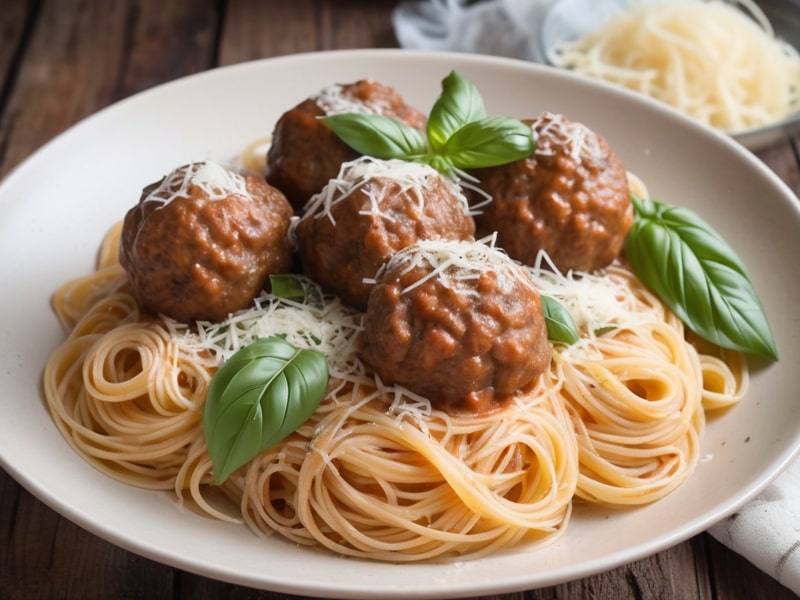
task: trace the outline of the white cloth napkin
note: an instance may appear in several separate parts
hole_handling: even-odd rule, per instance
[[[469,52],[519,58],[541,62],[545,61],[535,28],[555,0],[490,0],[466,6],[464,0],[431,0],[423,2],[406,2],[398,6],[393,13],[393,24],[400,46],[417,49]]]
[[[711,535],[728,547],[746,558],[763,571],[775,578],[778,582],[800,595],[800,460],[796,460],[757,497],[731,516],[716,524],[708,530]]]
[[[469,52],[511,57],[546,63],[548,50],[563,37],[583,33],[611,10],[618,10],[622,0],[607,0],[588,4],[595,9],[576,11],[569,5],[580,0],[485,0],[467,5],[466,0],[429,0],[403,2],[393,12],[393,27],[401,46],[414,49]],[[796,462],[767,488],[764,492],[733,515],[710,528],[709,533],[732,550],[740,554],[782,584],[800,595],[800,460]]]
[[[564,39],[574,38],[591,30],[599,22],[624,8],[628,0],[605,0],[601,2],[581,0],[489,0],[468,4],[463,0],[430,0],[406,2],[397,7],[393,14],[394,30],[402,47],[420,49],[458,51],[505,56],[539,62],[547,62],[548,51]]]

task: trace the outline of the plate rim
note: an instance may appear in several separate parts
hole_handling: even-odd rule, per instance
[[[257,70],[266,64],[289,63],[323,60],[347,60],[351,58],[414,56],[417,60],[432,55],[438,58],[518,67],[524,65],[525,69],[542,73],[558,73],[557,78],[573,77],[560,70],[515,59],[449,52],[415,51],[396,49],[352,49],[301,53],[260,59],[213,68],[163,83],[115,102],[80,120],[38,148],[12,168],[0,182],[0,200],[6,198],[5,190],[14,181],[65,140],[70,138],[77,129],[152,94],[162,94],[164,90],[198,79],[221,76],[235,70]],[[698,519],[690,526],[669,536],[662,536],[657,543],[644,544],[620,558],[619,552],[595,561],[575,574],[532,583],[525,577],[504,581],[503,587],[489,583],[482,589],[471,582],[461,586],[449,584],[445,589],[429,588],[397,591],[396,597],[432,597],[437,594],[496,593],[553,585],[600,572],[663,550],[704,530],[711,524],[733,512],[754,498],[800,455],[800,431],[791,450],[783,453],[772,469],[759,480],[750,482],[746,492],[735,499]],[[254,580],[244,572],[236,574],[196,562],[178,560],[163,548],[155,549],[140,541],[121,537],[94,521],[75,507],[63,506],[42,483],[17,469],[7,457],[0,442],[0,464],[21,486],[48,506],[82,528],[124,549],[168,565],[233,583],[291,593],[310,593],[327,597],[336,597],[344,593],[358,597],[373,597],[375,590],[342,589],[332,590],[302,582],[299,586],[287,586],[272,581],[272,587],[263,588],[265,580]],[[627,96],[637,102],[656,105],[654,100],[603,83],[581,78],[582,82],[592,87],[612,89],[615,95]],[[772,179],[772,184],[784,188],[784,193],[793,194],[786,184],[760,161],[749,156],[750,165],[759,168]],[[725,135],[709,129],[708,133],[724,143],[735,146],[745,156],[746,150]],[[659,104],[659,112],[674,112],[673,117],[697,125],[687,117]],[[380,590],[381,597],[388,598],[396,596],[391,590]],[[0,213],[5,204],[0,202]]]

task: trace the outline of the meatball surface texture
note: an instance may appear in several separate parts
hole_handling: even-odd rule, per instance
[[[341,172],[316,196],[298,223],[295,231],[299,256],[303,271],[329,291],[339,296],[344,303],[360,310],[365,309],[374,276],[380,267],[398,251],[422,239],[473,240],[475,227],[466,199],[457,185],[427,165],[396,160],[384,161],[363,157],[343,165]]]
[[[257,176],[237,174],[212,161],[183,166],[143,190],[139,203],[128,211],[123,222],[120,250],[120,261],[127,274],[139,306],[147,312],[165,315],[183,323],[199,320],[219,322],[235,311],[247,307],[262,288],[269,274],[288,271],[293,256],[287,234],[292,210],[284,195]]]
[[[509,164],[475,171],[480,187],[493,198],[475,217],[479,237],[497,231],[499,245],[514,258],[526,264],[534,265],[540,250],[546,251],[554,265],[563,273],[570,270],[590,272],[603,268],[614,260],[622,249],[626,235],[633,222],[633,209],[629,198],[627,172],[618,157],[610,148],[606,140],[583,125],[569,120],[561,115],[545,113],[530,123],[537,146],[533,156]]]
[[[453,413],[481,414],[500,408],[517,394],[530,390],[550,363],[551,351],[539,295],[528,272],[504,253],[480,242],[422,241],[399,252],[382,271],[370,295],[365,318],[365,342],[362,357],[386,383],[398,384],[429,398],[433,405]]]
[[[274,127],[271,144],[267,156],[267,181],[283,192],[297,212],[301,211],[310,197],[321,190],[331,178],[336,176],[342,163],[355,159],[360,155],[339,139],[336,135],[319,117],[352,112],[371,114],[381,114],[398,119],[420,130],[425,130],[426,116],[416,109],[406,104],[400,94],[392,88],[371,80],[361,80],[347,85],[336,84],[326,87],[316,95],[305,100],[282,115]]]

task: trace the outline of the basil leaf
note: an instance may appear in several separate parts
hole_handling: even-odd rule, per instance
[[[505,117],[488,117],[466,124],[448,139],[442,151],[456,168],[467,169],[489,167],[504,164],[528,157],[533,153],[535,146],[530,126],[518,120]]]
[[[289,274],[271,274],[269,277],[271,293],[280,298],[288,299],[305,298],[305,289],[298,279],[297,275]]]
[[[450,137],[465,125],[471,122],[484,118],[486,114],[484,103],[476,87],[469,81],[455,71],[451,72],[442,82],[442,92],[433,107],[428,118],[427,129],[427,135],[431,148],[435,152],[440,151]]]
[[[452,177],[454,168],[452,161],[448,157],[437,154],[430,154],[420,158],[420,160],[433,168],[443,174]]]
[[[296,348],[278,336],[260,339],[241,349],[231,356],[213,376],[209,386],[203,416],[204,435],[214,470],[215,483],[220,484],[233,472],[264,450],[278,442],[297,429],[316,409],[324,396],[329,375],[326,357],[317,351]]]
[[[740,260],[722,238],[704,221],[690,210],[632,196],[636,217],[626,239],[625,250],[635,274],[665,302],[687,326],[701,337],[722,347],[777,359],[777,349],[762,306]]]
[[[575,323],[570,313],[562,304],[552,297],[541,295],[540,298],[546,325],[548,339],[553,342],[562,342],[570,345],[579,341],[579,334]]]
[[[535,148],[531,127],[518,120],[506,117],[486,117],[483,101],[475,86],[453,70],[442,82],[442,91],[430,113],[425,134],[401,121],[379,114],[346,113],[320,117],[345,143],[360,153],[380,159],[398,159],[425,163],[447,176],[455,177],[454,171],[501,165],[530,156]]]
[[[425,154],[427,150],[427,143],[423,134],[412,126],[398,120],[379,114],[343,113],[319,118],[329,126],[340,139],[359,153],[381,159],[409,159]]]

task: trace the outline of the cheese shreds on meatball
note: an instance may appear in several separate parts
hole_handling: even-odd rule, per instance
[[[326,290],[336,294],[347,304],[362,309],[366,306],[371,281],[378,269],[398,251],[422,239],[474,239],[475,227],[466,196],[455,183],[428,165],[397,160],[381,160],[369,157],[360,157],[343,165],[335,178],[329,181],[322,191],[312,197],[302,217],[293,223],[293,236],[297,243],[298,255],[304,273],[318,281]]]
[[[599,160],[605,153],[595,133],[581,123],[569,120],[560,114],[545,112],[532,122],[532,130],[534,139],[537,144],[535,154],[546,156],[555,156],[558,147],[562,147],[575,161],[585,158],[592,160]],[[550,143],[544,144],[539,142],[546,139]]]
[[[425,131],[426,118],[423,113],[405,103],[401,95],[392,88],[367,78],[348,84],[333,84],[324,88],[287,111],[280,117],[272,131],[272,143],[267,153],[266,177],[268,182],[284,193],[298,215],[302,213],[310,198],[324,188],[330,179],[336,177],[342,164],[355,158],[361,154],[343,142],[321,117],[345,113],[378,114],[398,120],[420,131]]]
[[[285,196],[259,176],[229,171],[218,163],[206,162],[181,166],[143,190],[138,203],[126,212],[120,238],[119,257],[139,306],[146,312],[165,315],[182,322],[201,320],[222,321],[231,313],[248,305],[261,289],[269,274],[284,272],[292,266],[292,251],[287,234],[293,210]]]
[[[432,403],[448,412],[480,414],[500,408],[533,385],[549,364],[551,355],[540,298],[529,273],[497,248],[476,241],[421,240],[396,253],[378,275],[369,297],[364,322],[364,346],[362,357],[384,381],[402,385],[418,394],[430,397]]]
[[[312,197],[306,209],[306,214],[319,218],[327,218],[335,223],[331,210],[333,206],[343,201],[355,191],[362,188],[371,180],[375,178],[396,182],[401,187],[401,191],[413,199],[416,209],[421,212],[424,208],[426,194],[430,191],[433,185],[444,183],[465,214],[470,214],[470,208],[466,197],[456,183],[443,176],[427,164],[411,162],[396,159],[386,160],[377,160],[371,157],[364,156],[343,164],[336,178],[331,179],[327,186],[318,194]],[[370,200],[370,209],[359,213],[390,220],[396,218],[382,210],[381,201],[385,196],[380,195],[373,190],[364,189]]]
[[[355,97],[347,92],[349,88],[341,84],[332,84],[322,89],[314,98],[319,107],[328,115],[348,113],[371,114],[384,114],[391,111],[391,104],[380,96],[363,99]]]
[[[190,196],[189,187],[194,186],[198,188],[212,201],[225,199],[234,194],[249,198],[253,195],[248,191],[245,178],[239,174],[213,161],[190,164],[186,168],[173,170],[158,186],[148,193],[143,202],[157,201],[165,205],[178,198],[186,198]]]
[[[409,272],[424,265],[430,268],[423,277],[403,289],[401,293],[407,293],[432,278],[438,278],[443,287],[455,290],[457,282],[478,279],[482,273],[489,271],[499,271],[503,273],[513,270],[518,278],[520,265],[511,259],[502,251],[494,247],[495,235],[472,243],[466,243],[459,241],[437,240],[423,240],[417,243],[413,253],[398,253],[390,260],[382,271],[398,267],[405,261],[403,272]],[[502,278],[498,280],[501,285],[510,283],[511,278]],[[463,291],[479,296],[478,290],[467,288]],[[532,281],[525,282],[523,277],[518,279],[535,289]],[[508,289],[503,291],[512,292],[510,284]]]

